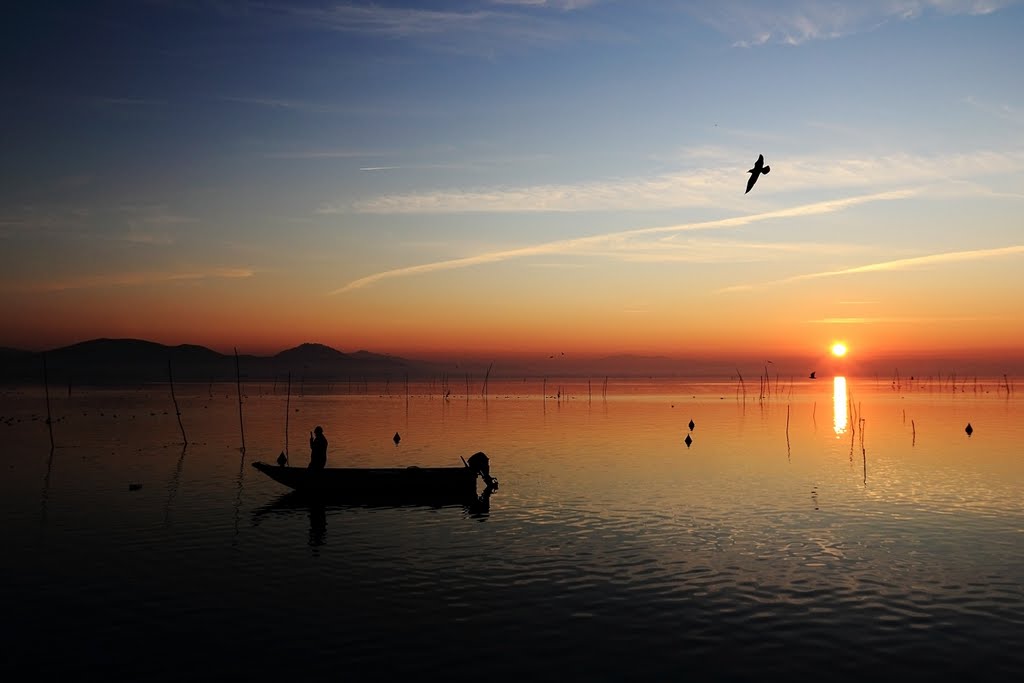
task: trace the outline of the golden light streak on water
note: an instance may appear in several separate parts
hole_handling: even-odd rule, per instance
[[[834,377],[833,401],[834,419],[834,430],[837,435],[843,434],[847,430],[848,422],[847,405],[848,405],[846,377],[840,376]]]

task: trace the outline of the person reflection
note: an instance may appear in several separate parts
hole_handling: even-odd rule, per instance
[[[309,516],[310,524],[308,546],[316,548],[325,544],[327,520],[326,515],[326,508],[323,503],[315,501],[310,501],[309,506]]]

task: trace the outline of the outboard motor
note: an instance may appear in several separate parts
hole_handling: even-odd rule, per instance
[[[488,488],[496,488],[499,482],[489,474],[489,458],[482,452],[477,452],[467,460],[467,466],[471,468],[481,476]]]

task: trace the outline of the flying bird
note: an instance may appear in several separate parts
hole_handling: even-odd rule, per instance
[[[767,175],[770,171],[770,166],[764,165],[764,161],[763,154],[760,154],[753,168],[747,171],[751,175],[748,181],[745,194],[750,191],[761,174]]]

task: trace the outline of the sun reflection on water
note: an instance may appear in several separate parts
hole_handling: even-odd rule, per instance
[[[843,434],[847,429],[848,424],[847,405],[847,385],[846,378],[842,376],[836,376],[834,379],[833,400],[834,418],[834,430],[837,435]]]

